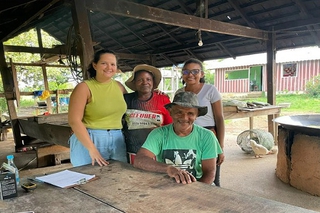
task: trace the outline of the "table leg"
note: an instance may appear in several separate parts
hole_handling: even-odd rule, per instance
[[[253,117],[249,117],[249,127],[251,131],[253,128]]]
[[[274,114],[270,115],[268,115],[268,130],[273,136],[274,140],[276,140],[277,135],[275,131],[275,123],[273,122],[274,116]]]

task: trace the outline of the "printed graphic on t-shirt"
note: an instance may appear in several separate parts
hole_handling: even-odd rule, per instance
[[[196,150],[188,149],[190,150],[185,149],[179,150],[168,149],[170,150],[164,150],[163,153],[163,158],[166,164],[169,164],[179,168],[187,171],[193,175],[195,178],[196,176],[195,164],[196,160]]]
[[[127,125],[129,130],[136,129],[155,128],[161,126],[162,122],[163,122],[163,118],[161,114],[151,112],[147,111],[132,109],[127,109],[126,114],[126,119]]]

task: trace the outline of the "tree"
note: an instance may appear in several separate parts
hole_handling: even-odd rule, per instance
[[[44,81],[43,77],[42,68],[37,66],[16,66],[18,82],[19,82],[19,87],[22,86],[23,91],[27,91],[44,90]],[[61,68],[47,67],[47,76],[50,90],[63,89],[74,86],[68,82],[72,79],[70,69],[66,68]],[[24,46],[35,47],[39,47],[37,36],[37,33],[35,29],[31,29],[3,43],[6,45]],[[41,60],[40,54],[23,53],[7,52],[5,53],[6,61],[8,62],[10,58],[15,62],[26,63],[30,63],[35,62]],[[57,40],[44,31],[41,30],[41,33],[43,45],[44,48],[51,48],[56,45],[60,45],[62,43]]]
[[[206,63],[203,63],[204,71],[205,75],[205,79],[206,83],[210,84],[214,84],[215,78],[215,74],[212,70],[208,70],[206,69],[207,65]]]

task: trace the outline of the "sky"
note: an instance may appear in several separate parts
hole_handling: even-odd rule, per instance
[[[262,54],[258,54],[243,56],[236,57],[236,59],[231,58],[227,58],[222,60],[211,60],[205,61],[206,67],[207,69],[211,69],[228,67],[248,65],[262,64],[266,64],[267,60],[267,54],[265,53],[260,53]],[[299,48],[284,50],[277,51],[276,56],[276,62],[278,63],[295,61],[310,60],[320,59],[320,48],[316,46],[317,47],[311,47]]]

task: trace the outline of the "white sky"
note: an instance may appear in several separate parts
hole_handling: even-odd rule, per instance
[[[267,54],[265,53],[260,53],[262,54],[257,54],[244,56],[240,56],[235,59],[231,58],[227,58],[219,61],[220,60],[211,60],[205,61],[206,67],[208,69],[222,68],[229,67],[248,65],[251,65],[266,64],[267,58]],[[316,47],[306,47],[304,48],[300,48],[292,49],[277,51],[276,56],[276,62],[278,63],[296,61],[309,60],[320,59],[320,48]]]

